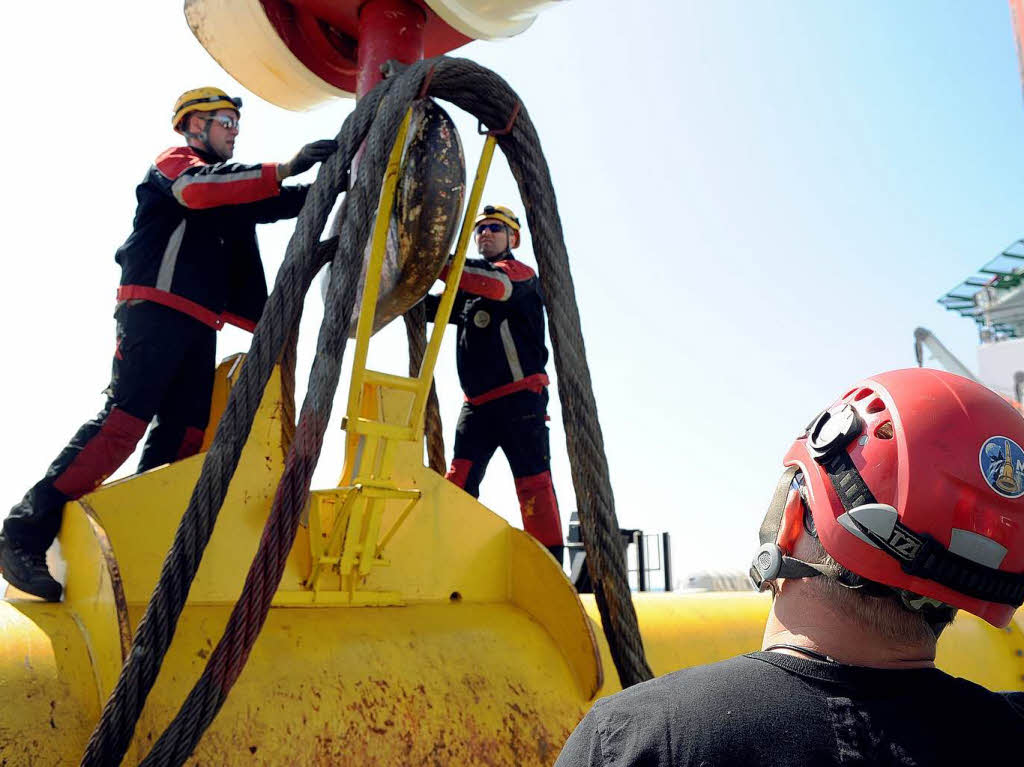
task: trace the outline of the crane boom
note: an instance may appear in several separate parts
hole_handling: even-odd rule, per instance
[[[951,352],[937,339],[931,331],[922,327],[917,327],[914,332],[915,344],[915,354],[918,366],[923,366],[923,350],[926,346],[931,353],[948,371],[962,376],[974,381],[978,381],[977,377]]]

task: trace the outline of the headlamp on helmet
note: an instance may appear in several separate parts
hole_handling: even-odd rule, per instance
[[[474,222],[474,226],[487,219],[494,219],[500,221],[514,231],[519,232],[521,228],[520,221],[509,207],[501,206],[487,205],[481,211]]]

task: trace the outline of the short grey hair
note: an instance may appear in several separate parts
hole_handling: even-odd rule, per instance
[[[886,641],[913,644],[936,640],[941,633],[954,619],[956,612],[955,608],[906,591],[885,587],[855,575],[829,555],[816,537],[812,537],[812,543],[816,550],[816,561],[825,569],[827,577],[813,578],[809,580],[822,596],[838,604],[856,620]],[[865,588],[851,588],[845,584],[859,581],[865,583]]]

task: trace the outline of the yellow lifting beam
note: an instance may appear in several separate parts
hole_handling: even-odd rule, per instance
[[[357,326],[355,351],[346,415],[342,426],[347,432],[345,465],[338,489],[312,492],[309,518],[311,571],[305,585],[314,592],[313,602],[328,599],[350,605],[401,604],[398,593],[360,590],[373,566],[390,564],[382,555],[387,544],[421,498],[420,490],[398,487],[393,478],[399,443],[411,442],[422,447],[426,406],[443,335],[453,307],[465,261],[475,212],[479,207],[497,140],[488,134],[468,201],[454,255],[444,278],[445,284],[420,371],[414,378],[367,369],[367,360],[396,185],[402,171],[402,156],[411,116],[411,109],[404,118],[390,155],[379,202]],[[388,531],[381,537],[382,520],[387,502],[400,502],[404,504]]]

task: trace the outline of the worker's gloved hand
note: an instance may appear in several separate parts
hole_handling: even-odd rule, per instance
[[[306,145],[288,162],[278,166],[278,180],[298,175],[310,169],[317,163],[325,160],[338,150],[338,145],[336,141],[331,139],[326,139],[313,142]]]

